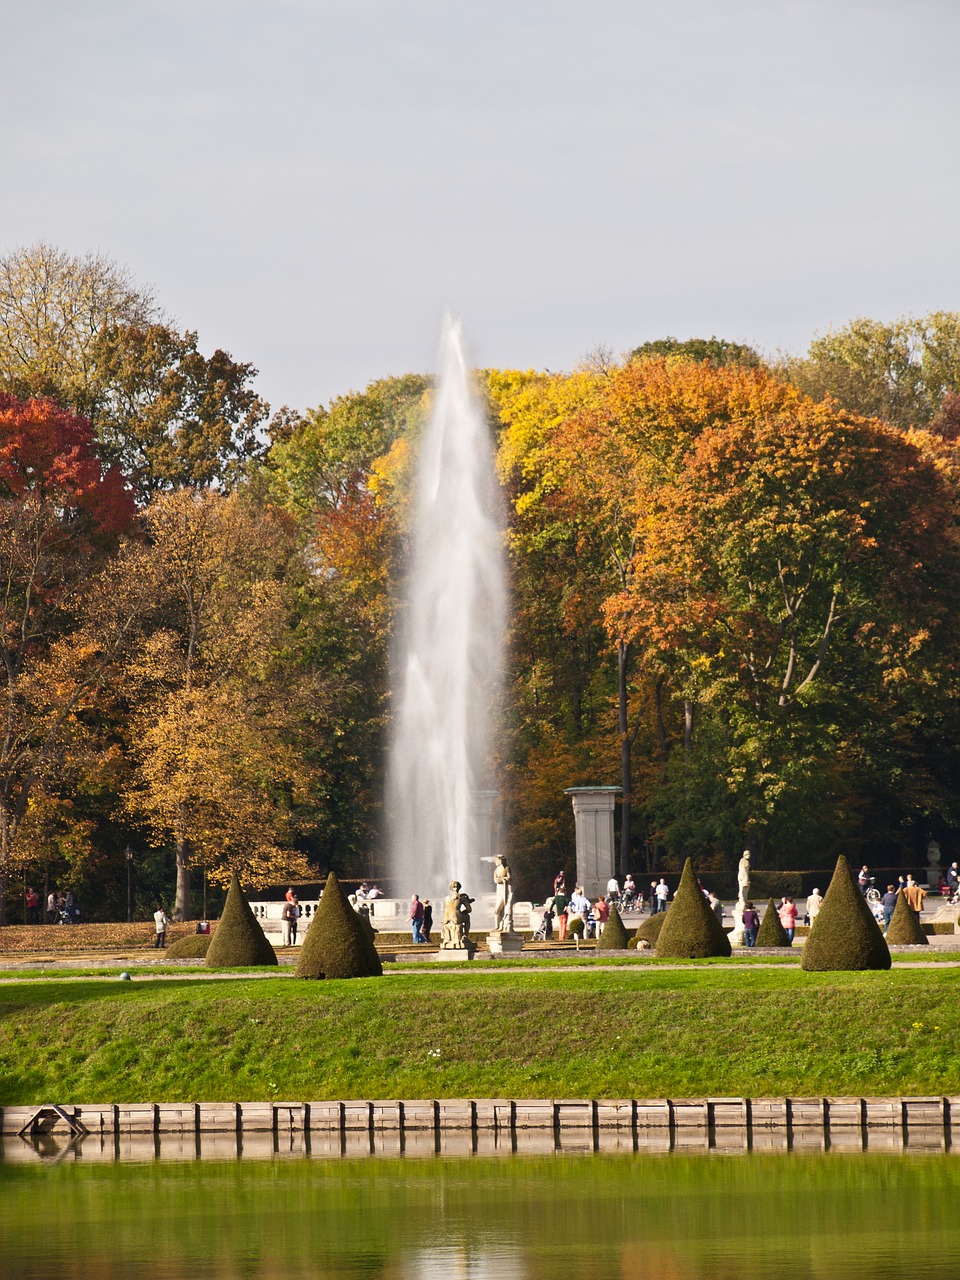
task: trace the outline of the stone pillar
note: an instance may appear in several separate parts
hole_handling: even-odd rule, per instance
[[[576,837],[577,884],[582,885],[586,896],[593,900],[605,894],[608,880],[616,874],[616,851],[614,827],[614,806],[619,786],[593,788],[577,787],[565,789],[565,794],[572,796]]]
[[[473,808],[474,834],[476,842],[476,855],[482,862],[492,862],[497,855],[501,853],[501,831],[500,792],[496,790],[479,790],[474,793]],[[468,890],[476,886],[465,886]]]

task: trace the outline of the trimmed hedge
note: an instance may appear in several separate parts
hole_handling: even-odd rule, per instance
[[[929,945],[926,934],[917,915],[911,908],[902,891],[898,890],[895,908],[885,935],[887,945]]]
[[[803,948],[801,967],[807,971],[885,970],[890,968],[892,961],[887,943],[856,883],[846,858],[841,854],[822,905]]]
[[[730,956],[732,952],[729,938],[701,890],[693,871],[692,860],[687,858],[678,888],[656,942],[657,957],[688,958],[703,958],[711,956]]]
[[[772,896],[769,901],[756,938],[756,947],[766,947],[770,948],[785,947],[789,949],[792,945],[780,920]]]
[[[659,912],[652,915],[638,926],[629,942],[627,947],[635,947],[638,941],[644,940],[650,943],[654,948],[669,911],[669,906],[667,912]]]
[[[609,916],[597,940],[597,949],[606,949],[621,950],[628,948],[628,936],[621,917],[616,906],[611,903]]]
[[[180,938],[165,949],[165,956],[172,959],[183,958],[206,958],[214,934],[195,934]]]
[[[584,938],[586,926],[583,917],[578,916],[569,920],[566,933],[567,938],[577,936]]]
[[[335,873],[331,871],[328,875],[324,891],[310,924],[299,955],[295,973],[299,978],[348,978],[382,976],[383,969],[373,941],[373,928],[352,907]]]
[[[234,871],[221,917],[206,955],[206,966],[227,968],[254,966],[276,966],[278,962],[276,954],[255,917],[243,892],[238,876]]]

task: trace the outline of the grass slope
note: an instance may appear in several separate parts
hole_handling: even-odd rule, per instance
[[[455,972],[305,984],[275,978],[117,983],[34,981],[0,986],[0,1103],[491,1096],[542,1097],[960,1093],[960,969],[812,974],[788,966],[764,970],[737,968],[522,974]],[[563,1053],[557,1053],[558,1027],[562,1029]]]

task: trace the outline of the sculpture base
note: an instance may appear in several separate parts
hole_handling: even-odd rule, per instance
[[[435,960],[443,962],[461,961],[469,961],[473,959],[476,951],[476,946],[472,945],[465,948],[440,948],[435,955]]]
[[[513,954],[522,951],[524,943],[523,935],[512,931],[502,930],[489,933],[486,939],[491,955]]]

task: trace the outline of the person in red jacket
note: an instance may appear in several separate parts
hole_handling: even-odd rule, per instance
[[[781,924],[784,929],[791,944],[794,938],[797,914],[797,908],[792,899],[788,897],[784,897],[778,912],[779,917]]]

